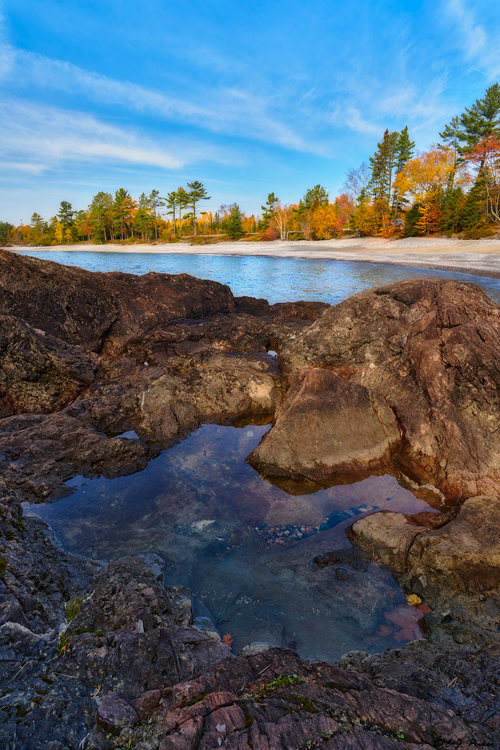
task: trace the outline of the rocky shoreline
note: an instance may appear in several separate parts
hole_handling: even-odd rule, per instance
[[[303,302],[269,305],[265,300],[234,298],[227,286],[182,275],[94,273],[0,251],[0,664],[0,741],[9,750],[203,749],[207,748],[413,750],[424,748],[494,748],[500,745],[500,620],[499,579],[500,371],[496,362],[500,336],[500,310],[477,286],[455,282],[411,280],[364,292],[336,306]],[[23,516],[22,502],[54,502],[68,491],[65,483],[74,476],[120,476],[143,469],[150,459],[203,423],[255,418],[273,413],[273,427],[247,459],[258,471],[279,481],[348,482],[381,470],[404,478],[422,493],[456,504],[443,514],[374,513],[354,523],[351,533],[362,554],[373,555],[394,573],[408,594],[417,595],[427,603],[423,621],[429,638],[383,654],[348,653],[338,666],[304,663],[294,651],[253,644],[236,657],[210,624],[193,621],[190,591],[164,586],[158,558],[122,558],[106,564],[66,553],[40,519]],[[317,564],[336,565],[336,554],[323,556]],[[133,429],[139,440],[119,437]]]

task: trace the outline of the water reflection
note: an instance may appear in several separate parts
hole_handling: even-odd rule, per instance
[[[495,302],[500,303],[500,280],[449,271],[347,261],[319,260],[315,259],[202,255],[48,251],[35,252],[28,250],[20,253],[69,265],[74,265],[93,271],[122,271],[140,275],[152,271],[168,273],[187,273],[199,278],[215,280],[229,285],[236,296],[246,295],[267,298],[271,303],[304,299],[324,301],[335,304],[365,289],[415,277],[453,279],[477,283]]]
[[[86,480],[80,477],[67,483],[73,494],[51,505],[34,506],[31,510],[49,522],[66,549],[105,560],[136,553],[157,552],[164,558],[167,583],[182,584],[192,589],[199,603],[198,614],[211,616],[222,634],[231,634],[236,650],[251,641],[264,641],[297,648],[304,657],[334,659],[351,649],[379,650],[420,636],[417,620],[421,613],[406,605],[405,598],[389,574],[374,562],[356,566],[348,562],[320,569],[314,562],[314,556],[349,546],[344,530],[358,517],[381,508],[413,513],[430,508],[390,476],[370,477],[361,482],[324,489],[314,494],[290,495],[262,479],[244,460],[270,426],[264,424],[235,427],[204,425],[183,442],[160,455],[144,471],[125,478]]]

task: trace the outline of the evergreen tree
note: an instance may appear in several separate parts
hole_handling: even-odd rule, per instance
[[[307,190],[301,202],[304,208],[313,210],[318,207],[328,205],[328,190],[319,184]]]
[[[400,132],[396,143],[395,166],[396,174],[399,174],[402,170],[407,162],[412,158],[415,146],[415,142],[411,141],[409,135],[407,125],[401,132]]]
[[[404,237],[411,237],[418,236],[424,234],[419,227],[422,217],[422,204],[418,202],[415,202],[410,209],[405,212],[404,217]]]
[[[61,201],[59,211],[57,215],[58,221],[63,225],[65,229],[72,227],[74,223],[75,212],[72,208],[72,204],[66,201]]]
[[[464,195],[461,186],[454,187],[450,184],[444,193],[441,200],[442,220],[442,231],[450,236],[461,228],[461,217],[464,201]]]
[[[0,222],[0,246],[6,245],[11,235],[12,230],[15,229],[13,225],[7,222]]]
[[[230,211],[229,216],[224,219],[221,224],[223,229],[230,238],[231,239],[237,239],[243,235],[244,233],[242,222],[243,217],[239,207],[236,203],[230,206]]]
[[[211,197],[208,195],[206,189],[202,183],[198,181],[195,181],[187,184],[187,186],[190,190],[186,193],[189,199],[188,205],[192,206],[193,222],[194,235],[195,237],[197,232],[196,219],[196,204],[201,200],[210,200]]]
[[[396,166],[398,157],[398,144],[400,137],[400,133],[396,132],[390,132],[386,129],[381,142],[377,144],[377,149],[375,153],[369,160],[371,168],[371,177],[369,185],[374,199],[380,199],[384,201],[389,205],[391,200],[392,177],[393,171]]]
[[[477,100],[471,107],[466,109],[460,116],[454,118],[439,135],[445,143],[455,146],[459,154],[465,152],[485,137],[489,135],[500,135],[500,85],[496,83],[487,89],[483,98]]]
[[[268,228],[271,221],[274,218],[276,206],[280,200],[275,196],[274,192],[268,193],[267,202],[263,205],[261,205],[261,210],[263,211],[262,218],[259,224],[259,229],[264,230]]]
[[[115,226],[120,228],[121,238],[123,241],[124,237],[124,228],[126,224],[130,224],[132,220],[132,209],[135,208],[135,203],[126,189],[121,188],[115,192],[115,198],[113,204],[113,218]]]
[[[479,230],[487,224],[487,200],[485,184],[483,175],[480,172],[475,182],[468,194],[462,209],[460,218],[462,227],[468,237]]]
[[[151,210],[154,220],[155,241],[158,239],[157,222],[157,211],[161,203],[160,194],[158,190],[152,190],[149,196],[148,201],[148,208]]]

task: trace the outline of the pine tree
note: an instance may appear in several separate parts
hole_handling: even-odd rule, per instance
[[[201,200],[210,200],[211,196],[208,195],[205,187],[200,181],[195,181],[187,184],[187,186],[190,190],[187,194],[189,198],[188,205],[191,205],[193,210],[193,223],[194,235],[195,237],[197,232],[196,221],[196,204]]]
[[[415,146],[415,142],[411,141],[409,135],[407,126],[399,133],[396,145],[395,164],[396,174],[399,174],[402,170],[407,162],[412,158]]]
[[[393,171],[397,163],[398,150],[397,152],[399,138],[401,133],[395,132],[390,132],[386,129],[381,142],[377,144],[377,151],[369,160],[371,168],[371,177],[369,186],[374,199],[383,199],[389,206],[391,198],[392,178]]]
[[[236,239],[242,236],[244,233],[242,222],[243,217],[239,207],[236,203],[230,206],[230,212],[228,217],[223,220],[222,226],[228,236],[232,239]]]
[[[262,218],[259,224],[259,229],[264,230],[268,228],[271,221],[274,217],[277,204],[279,203],[279,199],[275,196],[274,192],[268,193],[267,202],[263,205],[261,205],[261,210],[263,211]]]
[[[72,208],[72,204],[66,201],[61,201],[59,211],[57,217],[62,225],[66,228],[65,229],[72,227],[74,223],[75,212]]]
[[[500,135],[500,85],[496,83],[487,89],[483,98],[477,100],[471,107],[466,109],[460,116],[453,118],[440,135],[444,142],[454,146],[459,154],[464,153],[488,135]]]

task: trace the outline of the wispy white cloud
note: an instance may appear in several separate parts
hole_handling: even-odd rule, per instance
[[[363,117],[359,109],[353,105],[342,107],[339,104],[331,114],[331,122],[337,127],[342,128],[346,127],[355,132],[372,136],[379,136],[381,132],[382,127],[379,123],[371,122]]]
[[[115,162],[158,167],[168,170],[177,170],[188,164],[202,159],[227,162],[230,156],[215,149],[209,149],[205,146],[178,142],[167,145],[156,142],[138,132],[131,131],[104,123],[93,116],[78,112],[71,112],[57,108],[6,100],[2,104],[2,116],[0,120],[0,157],[13,168],[28,170],[28,164],[36,172],[56,167],[64,162],[74,161],[111,163]]]
[[[199,101],[195,102],[158,92],[128,81],[120,81],[60,60],[56,60],[34,53],[11,49],[6,55],[8,62],[4,75],[43,90],[51,89],[71,94],[77,91],[82,96],[102,106],[118,105],[125,110],[150,115],[163,120],[191,124],[214,132],[250,138],[300,151],[314,151],[314,145],[272,112],[273,99],[262,95],[256,95],[237,87],[215,87],[204,94],[205,102]]]
[[[471,70],[475,70],[493,79],[500,75],[500,61],[498,55],[500,36],[496,27],[487,29],[478,21],[473,8],[467,4],[465,0],[445,0],[445,7],[451,23],[456,27],[465,58],[469,62],[476,62],[481,70],[471,66]]]

